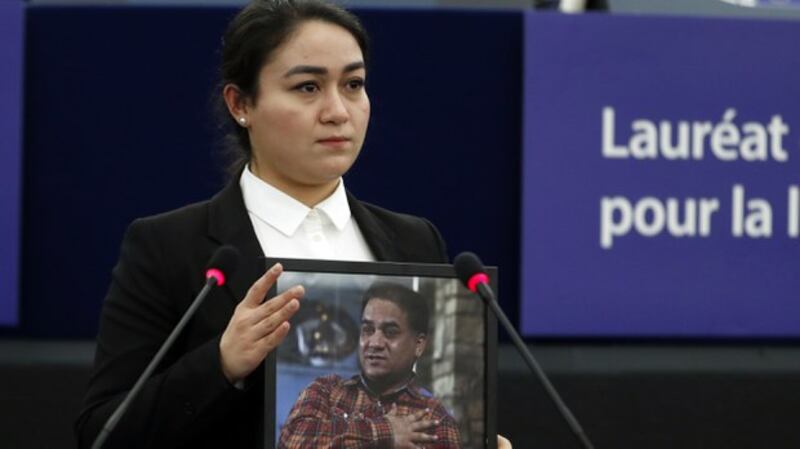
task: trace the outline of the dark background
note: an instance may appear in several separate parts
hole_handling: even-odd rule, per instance
[[[125,226],[133,219],[208,198],[226,182],[213,110],[219,42],[224,26],[235,11],[231,8],[111,7],[34,7],[27,8],[25,66],[22,270],[20,327],[0,331],[0,447],[19,448],[74,447],[70,427],[88,378],[98,315]],[[446,238],[451,256],[468,249],[479,253],[486,263],[499,266],[501,305],[516,323],[518,303],[522,12],[501,12],[358,10],[374,40],[368,85],[373,111],[368,139],[358,163],[346,177],[347,185],[360,199],[432,219]],[[793,342],[607,341],[529,341],[598,448],[791,448],[800,443],[794,424],[800,397],[800,358]],[[578,448],[547,398],[510,347],[504,346],[499,355],[498,429],[512,438],[516,448]]]
[[[218,54],[221,33],[235,9],[217,8],[30,7],[27,14],[24,156],[21,326],[11,334],[41,337],[93,338],[98,314],[125,227],[135,218],[161,212],[210,197],[225,184],[224,163],[215,112]],[[448,243],[451,256],[469,248],[482,256],[484,262],[505,268],[500,277],[503,306],[516,318],[518,242],[521,91],[521,13],[402,12],[380,10],[359,12],[373,39],[368,85],[373,113],[363,154],[346,178],[347,187],[360,199],[399,211],[427,217],[437,225]],[[69,293],[55,292],[53,287],[70,285]]]

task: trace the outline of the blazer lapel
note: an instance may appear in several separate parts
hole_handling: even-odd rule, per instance
[[[391,236],[387,232],[385,227],[381,226],[372,213],[358,200],[348,191],[347,196],[348,202],[353,216],[357,223],[360,230],[377,261],[399,261],[400,257]]]
[[[262,264],[263,253],[245,207],[239,184],[235,179],[224,189],[212,198],[209,204],[209,225],[208,234],[211,239],[222,245],[231,245],[240,251],[241,257],[238,268],[230,277],[225,286],[231,294],[235,305],[243,298],[252,284],[264,271]]]

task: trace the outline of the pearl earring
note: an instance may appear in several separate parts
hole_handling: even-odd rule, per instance
[[[245,117],[240,117],[238,120],[240,124],[245,125],[247,121]]]

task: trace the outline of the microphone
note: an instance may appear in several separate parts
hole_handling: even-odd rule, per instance
[[[206,278],[208,282],[212,278],[216,280],[216,285],[221,286],[225,284],[226,280],[226,273],[229,275],[234,272],[238,265],[240,254],[235,247],[229,245],[225,245],[218,248],[213,255],[206,266]]]
[[[160,348],[126,396],[108,419],[93,443],[92,449],[100,449],[109,435],[126,411],[132,401],[138,394],[181,332],[213,287],[220,286],[226,282],[226,277],[234,272],[238,264],[240,255],[237,249],[229,245],[224,245],[217,249],[206,266],[206,281],[204,286]]]
[[[481,298],[493,311],[511,338],[516,347],[531,370],[536,376],[577,438],[585,449],[594,449],[593,445],[576,419],[551,383],[547,376],[524,344],[521,338],[497,303],[493,292],[489,284],[489,278],[478,256],[470,252],[462,252],[455,257],[453,265],[458,278],[470,291],[478,293]]]

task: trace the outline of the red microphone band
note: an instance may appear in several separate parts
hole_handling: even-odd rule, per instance
[[[489,280],[488,276],[484,273],[476,273],[470,277],[467,283],[468,289],[473,292],[477,292],[478,284],[488,284]]]
[[[215,268],[211,268],[206,271],[206,279],[212,278],[216,279],[217,286],[223,286],[226,280],[225,276],[222,271]]]

